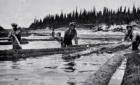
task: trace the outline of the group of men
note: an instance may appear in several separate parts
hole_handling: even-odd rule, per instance
[[[61,33],[59,32],[57,33],[57,37],[54,38],[61,42],[61,47],[67,47],[72,46],[72,40],[74,39],[75,40],[75,44],[78,44],[77,32],[75,28],[76,24],[75,22],[71,22],[69,25],[69,28],[65,30],[64,35],[64,37],[61,37]],[[52,37],[54,37],[54,32],[55,34],[54,30],[54,28],[52,32]]]
[[[132,40],[132,50],[138,50],[138,47],[140,43],[140,31],[135,30],[135,26],[136,27],[140,28],[140,25],[136,24],[132,24],[134,25],[127,25],[126,27],[126,31],[125,36],[123,40],[118,43],[120,43],[124,42],[128,37]],[[67,47],[72,46],[72,42],[73,38],[75,40],[75,44],[78,44],[77,33],[76,29],[75,28],[76,24],[75,22],[71,22],[69,25],[69,27],[64,33],[64,37],[60,39],[62,47]],[[21,40],[21,34],[20,29],[17,28],[17,24],[13,23],[14,24],[11,24],[13,28],[10,32],[8,37],[11,38],[12,38],[13,42],[13,49],[21,49],[20,45],[19,47],[19,43]],[[54,31],[53,29],[52,35],[54,38]]]
[[[67,47],[72,46],[72,39],[76,39],[75,40],[76,45],[78,43],[77,38],[77,31],[75,30],[75,26],[76,26],[75,22],[72,22],[68,25],[70,26],[65,32],[64,38],[61,37],[61,41],[60,39],[61,43],[62,48],[63,47]],[[12,38],[13,45],[13,49],[21,49],[20,43],[21,41],[21,31],[20,27],[17,27],[19,26],[15,23],[12,23],[11,25],[13,28],[10,32],[8,36],[8,38]],[[53,28],[52,37],[54,37],[55,33]],[[61,33],[58,35],[61,36]]]

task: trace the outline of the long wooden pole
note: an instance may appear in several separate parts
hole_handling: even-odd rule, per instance
[[[14,33],[13,35],[15,38],[20,48],[22,48],[21,45],[19,41],[15,35]]]

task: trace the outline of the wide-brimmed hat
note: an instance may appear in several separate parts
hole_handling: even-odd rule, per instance
[[[126,28],[134,28],[130,25],[127,25]]]
[[[71,22],[70,24],[69,22],[69,26],[75,26],[77,24],[75,22]]]
[[[14,27],[15,27],[19,26],[15,23],[10,24]]]

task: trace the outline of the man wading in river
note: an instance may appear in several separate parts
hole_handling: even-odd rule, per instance
[[[53,27],[52,34],[53,39],[55,36],[55,32]]]
[[[20,43],[21,39],[21,34],[20,29],[17,28],[17,24],[15,23],[13,23],[11,24],[13,28],[10,32],[8,36],[8,37],[13,39],[12,40],[13,49],[21,49]]]
[[[71,22],[69,25],[70,27],[66,30],[64,34],[64,38],[63,42],[64,44],[63,43],[64,47],[68,46],[66,47],[71,46],[72,46],[72,39],[76,40],[75,41],[75,44],[78,44],[77,37],[77,32],[75,28],[76,25],[75,22]]]
[[[138,26],[137,27],[139,26],[135,24],[134,25],[130,26],[132,25],[129,25],[125,28],[127,29],[126,32],[124,39],[120,42],[118,43],[121,43],[125,41],[128,37],[132,40],[132,50],[139,50],[138,47],[140,43],[140,31],[134,29],[134,26]]]

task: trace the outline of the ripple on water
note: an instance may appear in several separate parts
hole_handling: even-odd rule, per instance
[[[76,85],[76,83],[74,82],[67,82],[68,85]]]
[[[21,69],[21,66],[14,65],[10,67],[13,69]]]
[[[43,68],[53,69],[57,69],[58,66],[54,66],[56,67],[45,67]]]

